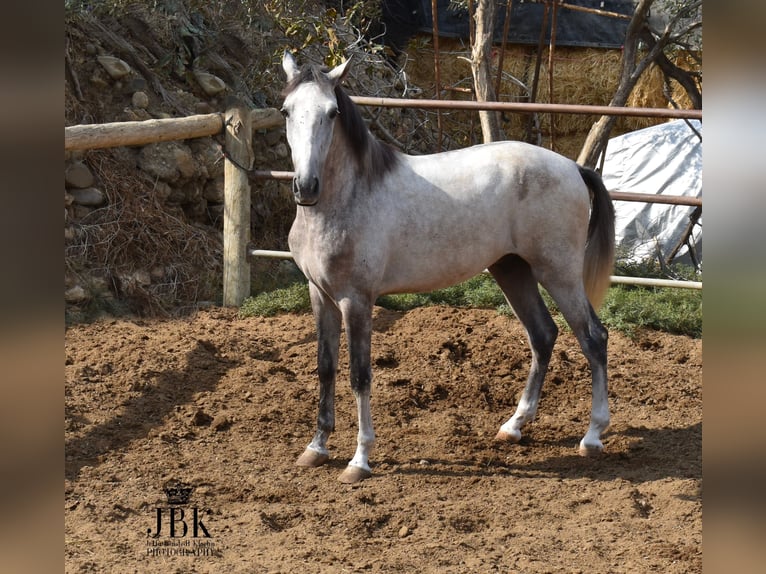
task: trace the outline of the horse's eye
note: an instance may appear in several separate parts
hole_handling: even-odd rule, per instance
[[[283,107],[283,108],[280,109],[280,113],[286,118],[289,117],[289,113],[288,110]]]
[[[336,118],[339,114],[339,112],[338,108],[332,108],[328,113],[328,115],[331,120]]]

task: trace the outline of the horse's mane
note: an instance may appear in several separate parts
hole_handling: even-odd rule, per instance
[[[339,111],[339,123],[348,143],[349,150],[360,169],[373,182],[383,176],[396,165],[398,158],[397,151],[389,145],[375,138],[368,128],[358,108],[342,88],[338,84],[334,89]],[[302,69],[299,75],[286,85],[282,95],[285,96],[297,88],[300,84],[308,82],[328,82],[324,74],[329,70],[316,66],[307,66]]]

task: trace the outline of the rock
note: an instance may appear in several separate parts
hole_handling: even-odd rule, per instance
[[[138,284],[143,286],[147,286],[151,284],[151,277],[149,272],[145,270],[137,270],[132,274],[132,278],[134,282]]]
[[[73,203],[84,206],[95,207],[100,206],[106,203],[106,198],[104,193],[98,189],[93,187],[89,187],[84,189],[71,189],[69,193],[70,193],[73,199]]]
[[[170,193],[166,199],[166,204],[174,204],[179,205],[183,204],[187,202],[185,193],[183,189],[178,187],[169,186]]]
[[[184,196],[182,203],[186,204],[202,202],[203,196],[203,184],[200,180],[195,179],[189,181],[182,185],[181,190],[183,192]]]
[[[271,130],[267,130],[263,137],[264,142],[269,146],[274,146],[281,142],[283,138],[284,134],[284,130],[279,130],[273,129]]]
[[[152,119],[151,114],[147,110],[140,108],[131,108],[125,107],[122,113],[122,121],[144,121]]]
[[[126,107],[123,111],[120,118],[121,121],[139,121],[139,117],[136,113],[137,110],[132,109]]]
[[[226,430],[231,426],[232,422],[226,415],[220,414],[215,417],[212,421],[211,425],[213,429],[220,432]]]
[[[166,182],[159,180],[155,182],[153,190],[155,194],[160,202],[166,202],[173,192],[173,188]]]
[[[210,202],[219,203],[224,203],[224,190],[225,186],[222,178],[218,178],[216,179],[208,180],[203,191],[203,197]]]
[[[283,143],[278,143],[273,149],[275,156],[280,159],[285,159],[290,156],[290,152],[287,146]]]
[[[189,178],[196,174],[196,165],[190,148],[185,144],[178,142],[162,142],[145,146],[141,150],[138,157],[138,167],[150,175],[164,181],[171,183],[176,182],[180,177]]]
[[[177,168],[182,178],[191,178],[197,175],[197,164],[188,146],[183,145],[178,147],[174,152],[174,158],[176,162]]]
[[[402,526],[398,532],[399,539],[400,538],[404,538],[408,536],[411,532],[408,526]]]
[[[195,70],[193,74],[197,82],[206,94],[211,97],[218,95],[225,90],[227,86],[223,80],[212,74],[205,72]]]
[[[86,292],[83,287],[79,285],[76,285],[65,291],[64,298],[66,302],[74,304],[81,303],[85,301],[89,298]]]
[[[110,56],[98,56],[97,59],[111,77],[116,80],[125,76],[131,72],[130,66],[124,61],[118,58]]]
[[[72,210],[72,215],[73,219],[77,220],[81,220],[88,216],[93,211],[93,207],[74,204],[71,208]]]
[[[145,92],[141,91],[136,91],[132,96],[132,103],[133,107],[141,109],[146,109],[149,104],[149,100],[148,96]]]
[[[70,164],[65,170],[65,183],[67,187],[83,189],[91,187],[95,183],[95,178],[90,169],[82,162],[77,161]]]
[[[198,102],[194,104],[194,112],[197,114],[207,114],[214,113],[216,110],[207,102]]]
[[[224,164],[222,150],[222,146],[217,142],[211,138],[198,138],[189,142],[190,147],[195,157],[196,162],[199,166],[204,168],[204,177],[211,178],[222,177],[224,172]]]

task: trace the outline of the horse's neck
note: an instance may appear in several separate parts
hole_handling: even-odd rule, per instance
[[[324,198],[320,199],[320,203],[325,202],[328,206],[332,204],[333,208],[349,203],[360,189],[367,186],[367,179],[364,173],[364,166],[357,161],[355,152],[349,149],[349,142],[342,133],[335,133],[324,165],[323,178],[323,192]]]

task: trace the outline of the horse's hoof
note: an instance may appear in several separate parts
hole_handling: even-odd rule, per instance
[[[521,439],[521,431],[508,432],[500,430],[496,435],[494,440],[498,442],[514,443],[518,443]]]
[[[326,463],[329,459],[329,455],[326,453],[321,453],[311,449],[306,449],[298,459],[295,464],[300,467],[319,467]]]
[[[581,442],[578,448],[578,455],[585,457],[595,457],[601,455],[603,452],[603,445],[599,443],[600,444],[585,444]]]
[[[370,477],[371,475],[371,471],[357,466],[348,466],[339,477],[339,481],[344,484],[354,484]]]

